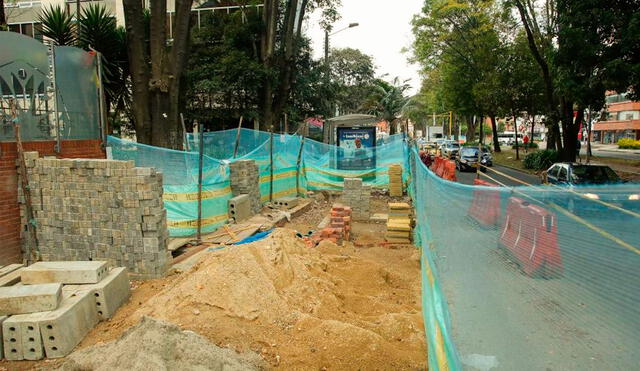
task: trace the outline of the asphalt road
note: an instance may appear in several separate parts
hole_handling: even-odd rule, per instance
[[[518,171],[513,169],[498,165],[495,165],[486,172],[487,175],[508,186],[520,186],[524,184],[499,174],[501,173],[532,185],[537,185],[541,184],[541,180],[538,176]],[[476,172],[463,172],[457,171],[456,175],[459,182],[465,184],[472,185],[476,176]],[[481,179],[483,179],[492,182],[492,180],[481,175]]]
[[[614,151],[610,151],[603,149],[592,149],[592,154],[597,157],[610,158],[619,158],[631,160],[640,160],[640,153],[626,152]],[[581,151],[581,156],[586,157],[586,149],[583,147]]]

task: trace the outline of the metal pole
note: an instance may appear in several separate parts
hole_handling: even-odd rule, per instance
[[[273,127],[272,125],[270,132],[271,130],[270,137],[270,184],[269,197],[269,201],[272,202],[273,200],[273,173],[274,169],[273,154],[273,141],[274,135],[273,131]]]
[[[296,170],[296,193],[299,197],[300,193],[300,187],[299,182],[301,166],[301,162],[303,150],[303,148],[305,141],[305,136],[301,136],[301,142],[297,159]]]
[[[519,152],[518,135],[517,118],[516,120],[515,112],[513,113],[514,123],[515,138],[516,154],[516,160],[519,160]]]
[[[587,122],[587,146],[586,163],[588,164],[590,163],[591,151],[591,110],[589,105],[588,109]]]
[[[99,98],[100,122],[103,145],[106,145],[106,137],[108,134],[108,123],[106,117],[106,105],[105,98],[103,81],[102,76],[103,69],[102,62],[102,54],[96,51],[97,63],[98,74],[99,90],[98,88]]]
[[[55,57],[55,45],[49,43],[50,47],[51,76],[51,81],[53,92],[53,103],[54,117],[56,128],[56,142],[55,149],[56,153],[60,153],[61,149],[61,140],[60,133],[61,129],[60,125],[60,121],[58,113],[57,90],[56,78]]]
[[[241,129],[243,121],[243,116],[241,116],[239,121],[239,125],[238,125],[236,138],[233,156],[234,159],[235,157],[236,159],[239,146],[240,140]]]
[[[479,152],[478,153],[478,161],[476,171],[476,178],[479,179],[480,177],[480,171],[482,164],[481,165],[482,156],[483,128],[483,121],[481,118],[480,123],[479,132],[479,138],[478,142],[479,142],[478,148]],[[461,149],[460,152],[462,151]]]
[[[201,242],[202,212],[202,190],[203,168],[203,158],[204,154],[203,135],[203,124],[200,124],[199,131],[199,162],[198,185],[198,208],[197,231],[197,243],[200,244]]]
[[[451,139],[452,135],[452,111],[449,111],[449,139]]]
[[[325,30],[325,34],[324,53],[324,61],[326,65],[327,67],[328,65],[329,47],[329,34],[327,30]]]

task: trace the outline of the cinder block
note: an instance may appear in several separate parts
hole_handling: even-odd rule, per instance
[[[103,261],[59,261],[55,262],[38,262],[22,270],[21,279],[24,284],[32,284],[56,282],[67,284],[87,284],[96,283],[102,280],[108,274],[107,262]]]
[[[228,209],[229,217],[233,219],[237,222],[240,222],[249,218],[252,216],[251,207],[251,202],[249,196],[245,194],[232,198],[228,202]]]
[[[8,319],[3,322],[3,341],[5,357],[8,360],[15,361],[24,359],[22,348],[22,337],[19,324],[11,323]]]
[[[3,324],[5,320],[9,318],[9,316],[0,316],[0,359],[4,358],[4,339],[2,325]]]
[[[290,209],[298,205],[298,198],[294,197],[284,197],[278,199],[274,201],[277,206],[282,208],[285,209]]]
[[[60,306],[57,310],[45,313],[40,323],[40,331],[42,335],[43,343],[47,358],[60,358],[69,354],[74,348],[98,322],[98,317],[95,307],[94,295],[92,290],[66,291]]]
[[[0,315],[6,315],[32,313],[53,310],[57,308],[60,302],[62,285],[59,283],[47,283],[49,284],[25,285],[21,285],[4,287],[0,287]]]

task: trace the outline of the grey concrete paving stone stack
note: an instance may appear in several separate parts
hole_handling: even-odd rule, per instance
[[[21,275],[21,282],[26,285],[57,282],[65,284],[90,284],[100,282],[108,273],[107,261],[50,261],[48,262],[37,262],[23,269]]]
[[[239,160],[231,163],[230,166],[230,184],[233,196],[238,196],[246,193],[249,196],[253,213],[259,213],[262,207],[260,191],[259,167],[254,160]]]
[[[345,178],[344,182],[342,198],[342,202],[352,208],[352,219],[360,221],[365,220],[369,221],[370,214],[371,186],[364,186],[361,178]]]
[[[53,310],[57,308],[61,299],[62,285],[59,283],[48,283],[44,284],[12,286],[0,287],[0,315],[7,315],[31,313],[47,311]]]
[[[166,275],[172,257],[167,249],[168,232],[167,228],[166,211],[163,206],[162,174],[151,168],[136,168],[132,161],[124,161],[89,159],[59,159],[37,158],[37,152],[28,152],[27,169],[37,228],[37,237],[42,260],[47,261],[74,260],[78,261],[97,260],[107,261],[110,266],[126,266],[130,273],[140,278],[156,278]],[[18,189],[20,201],[23,192]]]

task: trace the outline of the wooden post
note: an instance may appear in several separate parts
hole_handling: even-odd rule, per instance
[[[12,118],[17,150],[18,164],[21,173],[20,184],[25,202],[25,214],[27,225],[27,230],[29,234],[29,239],[25,243],[25,257],[23,258],[28,266],[39,259],[37,255],[38,246],[35,221],[31,198],[26,163],[24,157],[24,152],[21,140],[20,129],[17,116],[17,111],[14,100],[9,100],[9,106]]]
[[[239,146],[240,141],[241,129],[243,121],[243,116],[241,116],[239,122],[239,126],[238,124],[236,139],[234,149],[233,158],[236,158]]]
[[[200,124],[199,131],[199,162],[198,185],[198,208],[197,231],[197,243],[200,244],[201,242],[202,213],[202,190],[203,168],[203,164],[204,148],[203,141],[204,137],[203,132],[203,126],[204,125]]]
[[[591,150],[591,118],[592,120],[591,109],[589,105],[588,109],[587,122],[587,144],[586,159],[586,163],[589,164],[592,155]]]
[[[288,134],[289,133],[288,120],[288,114],[286,113],[284,113],[284,134]]]
[[[274,173],[273,149],[273,147],[274,129],[272,125],[270,132],[270,182],[269,201],[272,202],[273,200],[273,180],[274,176],[273,171]]]

